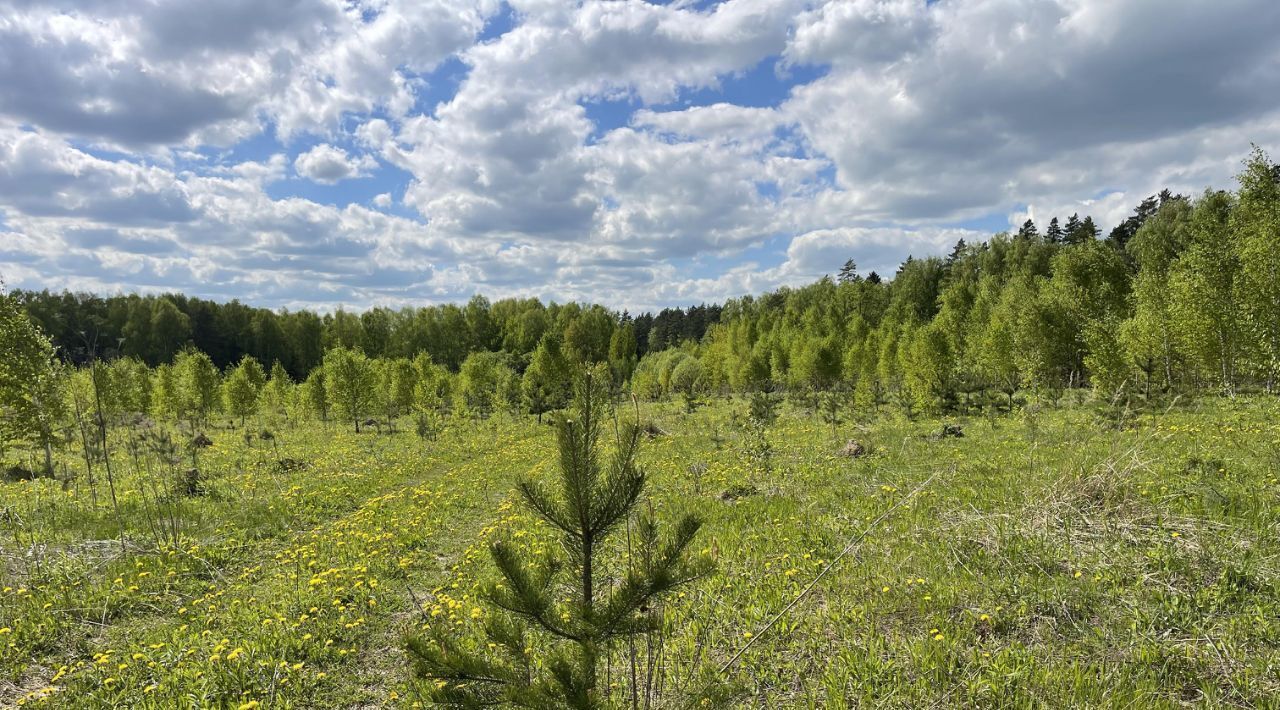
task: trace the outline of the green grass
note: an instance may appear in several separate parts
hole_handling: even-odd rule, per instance
[[[779,707],[927,706],[1154,707],[1195,703],[1277,708],[1280,684],[1280,407],[1273,398],[1200,401],[1115,427],[1085,407],[959,419],[964,438],[934,439],[940,421],[894,418],[837,429],[788,408],[772,431],[775,471],[766,477],[748,467],[729,416],[744,403],[724,400],[686,416],[678,403],[645,406],[643,416],[665,431],[643,449],[653,503],[666,516],[693,509],[707,521],[698,544],[717,558],[717,571],[665,609],[669,630],[661,656],[668,702],[701,670],[718,668],[753,637],[755,643],[726,674],[744,705]],[[400,638],[430,618],[472,636],[485,609],[475,592],[491,574],[484,545],[496,535],[511,536],[535,554],[550,543],[546,531],[514,500],[512,482],[517,475],[554,475],[552,429],[527,419],[453,423],[436,442],[321,426],[277,427],[277,447],[219,430],[200,460],[210,489],[172,511],[183,536],[179,547],[157,547],[154,531],[161,516],[147,491],[167,484],[169,473],[134,471],[117,430],[117,490],[127,543],[122,553],[117,519],[101,479],[96,506],[83,475],[66,492],[54,481],[2,484],[0,630],[0,705],[22,703],[64,707],[345,707],[412,706],[415,696]],[[878,516],[900,503],[796,607],[762,635],[761,629]],[[871,455],[853,460],[837,455],[849,437],[869,446]],[[759,493],[725,501],[721,493],[746,484]],[[305,469],[280,470],[281,456],[307,462]],[[915,498],[903,501],[912,488],[933,478]]]

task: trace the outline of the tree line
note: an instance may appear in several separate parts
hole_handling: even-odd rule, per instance
[[[182,349],[192,347],[207,354],[220,371],[249,356],[268,366],[277,361],[294,379],[301,379],[322,362],[325,351],[337,346],[358,348],[371,358],[430,356],[436,362],[456,372],[470,353],[484,351],[505,352],[522,369],[545,334],[557,330],[567,349],[583,358],[602,359],[615,330],[629,325],[635,337],[635,356],[689,339],[699,339],[719,317],[719,305],[671,308],[634,317],[589,305],[544,303],[536,299],[504,299],[493,303],[478,295],[462,306],[452,304],[394,309],[378,307],[357,314],[341,309],[329,314],[250,307],[237,301],[222,303],[177,294],[100,296],[84,293],[15,290],[12,294],[67,361],[81,365],[97,357],[131,357],[152,367],[171,362]]]
[[[1109,401],[1148,399],[1179,392],[1235,393],[1245,387],[1275,392],[1280,374],[1280,168],[1256,147],[1239,175],[1236,191],[1208,190],[1195,198],[1163,192],[1143,200],[1129,217],[1103,237],[1090,217],[1052,218],[1043,232],[1031,219],[1015,232],[998,234],[982,244],[957,243],[947,258],[908,258],[891,279],[861,274],[851,260],[832,277],[807,286],[728,301],[719,320],[701,340],[641,358],[632,388],[651,397],[783,388],[816,408],[821,393],[843,392],[858,409],[893,403],[910,412],[940,412],[1002,402],[1009,408],[1020,393],[1056,399],[1071,388],[1090,388]]]

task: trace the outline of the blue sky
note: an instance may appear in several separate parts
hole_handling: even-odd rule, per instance
[[[641,0],[278,0],[160,1],[0,0],[0,277],[7,286],[111,292],[174,291],[276,307],[331,309],[462,301],[477,293],[601,302],[631,312],[728,298],[819,278],[853,257],[863,270],[891,274],[906,255],[944,254],[960,237],[972,242],[1032,219],[1088,213],[1107,230],[1149,193],[1228,187],[1252,141],[1269,150],[1280,135],[1280,4],[1264,0],[1188,4],[1171,13],[1157,0],[759,0],[648,3]]]

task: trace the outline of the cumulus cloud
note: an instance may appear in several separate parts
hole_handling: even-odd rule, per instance
[[[282,136],[332,129],[348,113],[370,113],[379,107],[399,117],[414,105],[417,76],[471,44],[497,6],[496,0],[384,0],[347,3],[336,0],[210,0],[198,3],[122,0],[106,3],[0,1],[0,115],[70,135],[132,148],[206,144],[229,145],[260,131],[265,116]]]
[[[320,144],[295,158],[294,166],[299,175],[323,184],[334,184],[342,180],[367,176],[369,171],[377,166],[376,160],[366,154],[357,158],[349,155],[343,149],[327,144]]]
[[[907,254],[936,254],[986,235],[956,224],[1089,214],[1106,230],[1144,197],[1166,187],[1186,193],[1228,185],[1251,141],[1273,150],[1280,144],[1280,5],[1267,0],[1174,4],[1145,0],[730,0],[718,4],[531,0],[213,0],[197,5],[147,0],[0,0],[0,273],[13,286],[187,291],[288,306],[453,301],[473,293],[600,301],[634,309],[728,297],[818,278],[853,257],[864,270],[890,273]]]
[[[1206,129],[1264,118],[1274,124],[1280,83],[1280,47],[1274,40],[1274,29],[1280,26],[1280,5],[1260,0],[1180,5],[1176,11],[1154,2],[976,0],[929,5],[861,2],[836,4],[807,15],[789,50],[798,57],[819,54],[820,38],[842,34],[841,28],[871,22],[928,27],[929,41],[920,43],[917,32],[904,32],[896,56],[875,71],[837,60],[830,74],[796,90],[784,108],[816,148],[835,162],[850,210],[892,219],[949,218],[1020,202],[1092,195],[1113,179],[1113,156],[1152,141],[1194,136]],[[1196,160],[1201,152],[1190,145],[1182,160]]]

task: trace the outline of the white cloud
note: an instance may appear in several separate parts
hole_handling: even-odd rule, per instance
[[[380,107],[395,116],[403,116],[415,105],[417,73],[428,72],[448,56],[469,46],[498,6],[496,0],[359,0],[349,3],[338,0],[209,0],[198,3],[157,3],[141,0],[88,4],[66,1],[43,6],[18,0],[0,0],[0,116],[111,145],[140,148],[206,144],[230,145],[261,130],[261,117],[269,118],[283,137],[302,131],[325,132],[336,128],[345,114],[367,114]]]
[[[1274,28],[1280,27],[1280,5],[1262,0],[1170,5],[1143,0],[1060,0],[1056,2],[974,0],[934,4],[850,2],[832,4],[807,15],[788,52],[796,56],[822,55],[818,47],[848,46],[824,40],[873,22],[928,28],[928,40],[922,43],[917,31],[902,33],[897,52],[878,50],[885,63],[872,69],[828,55],[835,63],[828,75],[797,89],[783,109],[817,150],[835,162],[847,209],[853,214],[894,220],[953,219],[1038,200],[1063,202],[1087,198],[1116,184],[1115,163],[1148,143],[1180,139],[1187,150],[1174,160],[1193,162],[1205,154],[1195,141],[1207,130],[1259,121],[1273,126],[1280,103],[1280,46],[1274,40]],[[1243,153],[1249,138],[1242,136],[1230,154]],[[1168,162],[1146,164],[1147,171],[1161,171]]]
[[[634,309],[715,299],[813,279],[853,257],[864,269],[890,273],[907,254],[937,254],[982,234],[946,225],[995,214],[1011,221],[1090,213],[1105,231],[1147,194],[1227,186],[1251,140],[1273,150],[1280,142],[1280,4],[1264,0],[1172,4],[1147,0],[728,0],[701,11],[693,2],[515,0],[513,29],[479,44],[476,39],[501,7],[496,0],[282,0],[276,3],[218,0],[196,6],[135,0],[0,0],[0,272],[15,286],[187,290],[278,305],[395,303],[465,298],[471,292],[591,300]],[[760,106],[731,102],[760,83],[776,59],[781,70],[815,78]],[[271,198],[304,185],[288,178],[291,165],[298,177],[351,190],[351,205],[327,205],[296,197]],[[453,77],[431,74],[448,59]]]
[[[334,184],[342,180],[368,176],[368,172],[377,166],[377,161],[367,154],[355,158],[342,149],[328,144],[320,144],[295,158],[294,166],[299,175],[322,184]]]

